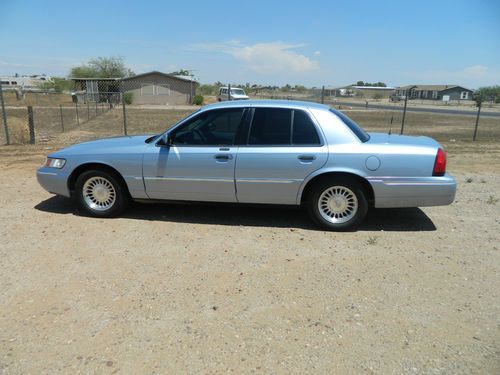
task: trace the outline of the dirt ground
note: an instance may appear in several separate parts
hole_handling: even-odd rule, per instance
[[[471,143],[458,140],[444,142],[450,154],[449,169],[460,182],[456,201],[452,206],[415,209],[373,210],[364,225],[355,233],[333,233],[315,230],[302,210],[289,208],[194,205],[134,205],[120,218],[108,220],[80,217],[70,201],[45,192],[36,182],[35,171],[47,153],[70,141],[63,137],[43,146],[0,146],[0,373],[5,374],[346,374],[498,374],[500,370],[500,208],[500,148],[497,141]]]

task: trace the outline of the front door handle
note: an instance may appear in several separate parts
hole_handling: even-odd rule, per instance
[[[234,157],[230,154],[217,154],[213,157],[218,161],[227,161],[232,159]]]
[[[313,155],[299,155],[298,158],[300,161],[305,162],[311,162],[317,158]]]

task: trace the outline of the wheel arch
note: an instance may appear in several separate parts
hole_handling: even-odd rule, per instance
[[[68,188],[72,197],[73,195],[77,179],[83,172],[90,170],[99,170],[104,171],[110,173],[119,180],[119,181],[126,190],[127,194],[130,196],[129,188],[125,180],[119,171],[115,168],[107,164],[100,162],[89,162],[80,165],[73,170],[70,175],[68,179]]]
[[[367,196],[366,197],[370,206],[374,206],[375,196],[373,188],[369,181],[364,177],[360,175],[350,171],[324,171],[314,176],[309,180],[306,183],[302,189],[299,193],[298,201],[302,205],[306,201],[310,191],[313,186],[320,181],[330,178],[339,177],[349,178],[359,182],[366,192]]]

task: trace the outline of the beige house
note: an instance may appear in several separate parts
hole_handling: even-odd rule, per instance
[[[191,104],[196,92],[196,82],[188,77],[180,77],[156,71],[153,71],[122,79],[123,91],[129,93],[133,93],[132,103],[139,105],[145,104],[168,105],[176,105]]]

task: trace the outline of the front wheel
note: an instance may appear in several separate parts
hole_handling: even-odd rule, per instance
[[[323,229],[335,231],[350,231],[356,229],[364,219],[368,210],[368,204],[365,192],[362,186],[355,180],[347,178],[333,178],[317,183],[312,189],[308,198],[308,207],[309,213],[313,220]]]
[[[112,217],[116,216],[124,210],[128,202],[128,194],[122,183],[112,174],[105,171],[97,170],[91,170],[83,173],[77,178],[75,191],[77,204],[82,212],[91,216],[98,217]]]

